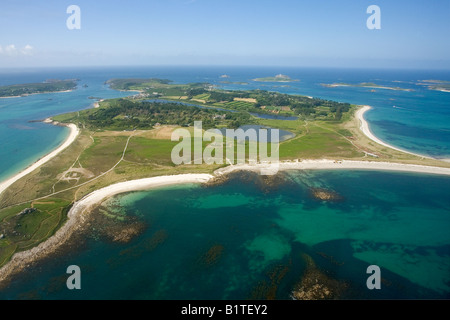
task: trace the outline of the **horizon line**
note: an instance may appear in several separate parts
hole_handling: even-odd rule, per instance
[[[450,68],[424,67],[374,67],[352,66],[313,66],[291,65],[255,65],[233,64],[220,65],[218,64],[138,64],[134,65],[114,64],[109,65],[85,65],[75,66],[71,65],[49,66],[37,66],[15,67],[0,67],[0,74],[4,71],[17,70],[50,69],[77,69],[100,68],[140,68],[144,67],[148,68],[153,67],[180,67],[187,68],[185,67],[208,68],[282,68],[314,69],[327,69],[350,70],[379,70],[418,71],[435,71],[450,72]]]

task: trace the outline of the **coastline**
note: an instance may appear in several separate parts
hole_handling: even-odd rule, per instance
[[[93,103],[93,107],[95,108],[99,108],[100,107],[100,103],[104,101],[106,99],[101,99]]]
[[[216,170],[213,175],[209,174],[185,174],[147,178],[117,183],[92,192],[73,204],[68,213],[68,218],[65,224],[51,237],[37,246],[29,250],[15,253],[9,262],[0,268],[0,283],[15,274],[21,271],[32,263],[44,257],[53,252],[77,230],[82,226],[89,212],[106,199],[122,193],[151,189],[165,186],[192,183],[205,183],[215,178],[220,177],[235,171],[245,170],[256,172],[284,171],[289,170],[348,170],[352,169],[361,170],[389,171],[434,174],[450,176],[450,168],[388,162],[345,160],[317,159],[313,160],[300,160],[287,161],[271,164],[255,164],[233,165]],[[54,157],[71,144],[79,134],[79,130],[74,124],[70,124],[71,133],[64,143],[58,148],[15,176],[0,184],[0,194],[13,183],[34,170]],[[378,139],[371,133],[367,122],[362,115],[372,108],[366,105],[356,112],[355,116],[361,121],[360,130],[373,141],[390,148],[404,152],[404,151],[389,145]],[[59,125],[47,118],[44,122]]]
[[[435,160],[435,159],[429,156],[427,156],[411,152],[398,148],[387,143],[381,140],[374,135],[371,131],[368,122],[365,120],[364,115],[366,112],[372,109],[372,107],[367,105],[364,105],[364,106],[356,111],[355,115],[360,122],[360,128],[359,128],[364,134],[366,136],[371,140],[379,144],[392,149],[405,153],[413,155],[424,158],[431,159]]]
[[[143,191],[166,186],[193,183],[204,183],[236,171],[245,170],[259,173],[262,169],[266,171],[273,169],[277,171],[302,170],[322,170],[326,169],[343,170],[357,169],[364,170],[407,172],[444,175],[450,176],[450,168],[384,162],[343,160],[341,161],[325,159],[309,160],[282,162],[274,164],[234,165],[216,170],[213,175],[209,174],[185,174],[147,178],[117,183],[92,192],[75,203],[69,211],[66,223],[51,237],[37,246],[29,250],[15,253],[9,262],[0,269],[0,283],[6,280],[11,276],[21,271],[32,263],[52,253],[77,230],[82,227],[90,211],[107,199],[119,194],[136,191]]]
[[[193,183],[202,183],[207,182],[214,177],[208,174],[181,174],[183,175],[166,176],[162,176],[129,181],[119,183],[94,191],[75,203],[69,211],[67,221],[54,235],[30,250],[15,253],[9,262],[4,265],[0,270],[0,283],[6,280],[12,275],[17,273],[28,267],[31,263],[51,253],[71,236],[76,230],[82,226],[86,216],[85,212],[88,212],[104,200],[115,195],[132,191],[147,190],[154,188],[173,185]]]
[[[16,96],[12,96],[0,97],[0,99],[18,98],[25,97],[29,96],[42,94],[57,93],[64,93],[71,92],[77,89],[75,87],[74,89],[59,91],[40,92],[33,93]]]
[[[75,141],[80,132],[78,128],[75,124],[61,124],[57,122],[53,121],[49,118],[42,122],[56,125],[65,126],[70,129],[70,134],[62,144],[57,148],[48,154],[38,160],[28,167],[12,177],[0,183],[0,195],[10,186],[18,180],[35,170],[52,159],[69,146]]]
[[[410,92],[415,91],[414,89],[410,89],[393,87],[380,86],[360,85],[343,84],[339,84],[335,83],[337,84],[322,84],[322,86],[330,88],[345,87],[356,87],[374,89],[383,89],[397,91],[403,91]]]
[[[214,172],[215,176],[222,176],[237,171],[243,170],[257,172],[265,171],[263,172],[297,170],[365,170],[388,171],[418,173],[444,175],[450,176],[450,168],[442,167],[428,166],[412,164],[406,164],[390,162],[365,161],[351,160],[341,160],[319,159],[317,160],[288,161],[272,164],[263,164],[249,165],[251,164],[233,165],[219,169]]]

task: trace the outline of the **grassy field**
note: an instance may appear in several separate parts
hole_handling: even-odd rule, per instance
[[[339,135],[333,132],[322,128],[313,124],[305,127],[305,134],[281,144],[280,149],[280,159],[311,159],[324,157],[325,158],[352,158],[363,157],[364,153],[360,152],[351,145],[351,143]]]
[[[50,198],[43,201],[38,201],[16,206],[0,211],[1,232],[7,235],[5,238],[0,240],[0,266],[7,262],[15,252],[23,251],[34,247],[52,235],[60,227],[67,217],[67,209],[71,202],[62,199],[54,198]],[[31,209],[28,213],[19,214],[28,208]]]
[[[194,99],[204,100],[206,101],[210,98],[210,94],[199,94],[201,95],[197,95],[192,98]]]
[[[248,102],[240,101],[231,101],[233,102],[229,102],[224,105],[226,107],[238,110],[246,110],[254,106],[254,104]]]
[[[118,182],[148,177],[186,173],[211,173],[224,165],[188,164],[174,165],[171,158],[172,151],[177,142],[171,141],[171,135],[176,126],[161,126],[151,130],[121,131],[92,131],[82,128],[81,133],[75,142],[56,157],[14,184],[0,196],[0,234],[5,235],[0,241],[0,266],[7,262],[15,252],[32,248],[52,235],[65,220],[68,209],[76,201],[95,190]],[[280,160],[329,158],[338,160],[345,159],[363,159],[375,161],[390,161],[449,167],[450,164],[435,160],[425,159],[390,149],[372,142],[359,131],[359,121],[352,116],[357,108],[352,108],[350,112],[344,114],[341,122],[297,120],[293,121],[257,119],[258,124],[286,130],[295,133],[295,137],[280,144]],[[57,116],[58,120],[73,118],[73,114]],[[17,215],[27,208],[35,210],[24,215]],[[210,142],[203,141],[201,145],[204,150]],[[191,161],[195,158],[191,148]],[[249,103],[242,101],[234,101],[233,103]],[[192,127],[187,129],[192,133]]]

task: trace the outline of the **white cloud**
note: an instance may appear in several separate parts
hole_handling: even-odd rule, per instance
[[[14,44],[9,44],[11,45],[7,45],[4,47],[0,46],[0,55],[5,55],[13,57],[16,56],[29,56],[33,54],[34,49],[31,45],[27,44],[22,48],[21,49],[17,48]]]
[[[34,49],[31,45],[27,44],[21,51],[22,54],[25,55],[32,55],[33,53],[33,49]]]
[[[14,44],[10,44],[12,45],[7,45],[4,50],[6,54],[7,55],[11,56],[15,56],[17,54],[17,50]]]

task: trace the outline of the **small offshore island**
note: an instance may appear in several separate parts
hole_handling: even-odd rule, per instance
[[[71,79],[63,80],[53,79],[49,79],[42,83],[35,83],[19,84],[3,86],[0,86],[0,98],[19,97],[35,94],[49,93],[60,92],[67,92],[73,90],[77,87],[77,83],[78,79]]]
[[[253,81],[260,82],[296,82],[301,81],[296,79],[291,79],[289,76],[281,74],[279,74],[274,77],[266,77],[253,79]]]
[[[418,82],[417,85],[426,87],[430,90],[438,91],[443,92],[450,92],[450,81],[434,80],[422,80]]]
[[[188,164],[174,165],[171,159],[171,152],[177,142],[171,141],[172,131],[182,127],[192,130],[193,121],[202,121],[204,130],[210,128],[238,128],[244,125],[257,125],[289,131],[294,136],[280,143],[280,170],[331,169],[365,169],[424,172],[450,175],[450,163],[404,152],[374,140],[363,117],[364,112],[371,108],[314,98],[259,90],[243,91],[220,90],[207,83],[173,84],[169,79],[112,79],[107,82],[112,89],[140,92],[129,97],[100,101],[98,107],[52,117],[46,121],[70,127],[71,135],[64,145],[23,172],[0,185],[0,283],[8,279],[35,261],[53,252],[89,221],[89,213],[108,197],[125,192],[183,183],[214,183],[230,173],[241,170],[258,171],[263,164],[251,165]],[[319,201],[340,201],[340,195],[330,190],[311,186],[310,194]],[[142,227],[131,225],[125,233],[110,236],[118,241],[128,242]],[[271,116],[291,117],[284,120]],[[207,148],[207,143],[203,142],[202,148]]]
[[[340,87],[360,87],[364,88],[381,89],[391,90],[398,91],[405,91],[410,92],[414,91],[413,89],[409,89],[405,88],[397,87],[384,86],[369,82],[366,82],[358,84],[338,83],[326,84],[321,84],[322,86],[331,88]]]

